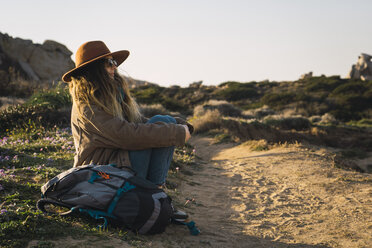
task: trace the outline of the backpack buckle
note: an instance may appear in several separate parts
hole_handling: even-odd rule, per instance
[[[99,171],[98,174],[98,175],[107,180],[108,179],[110,179],[110,176],[104,172]]]

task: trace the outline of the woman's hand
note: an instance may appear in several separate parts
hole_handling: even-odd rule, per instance
[[[183,125],[183,126],[185,129],[186,134],[185,137],[185,142],[187,142],[191,137],[191,135],[189,129],[187,125]]]

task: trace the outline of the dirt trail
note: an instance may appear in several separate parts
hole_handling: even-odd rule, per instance
[[[173,194],[177,202],[186,204],[180,207],[189,213],[202,232],[199,236],[191,236],[185,226],[170,225],[164,234],[149,236],[138,236],[139,242],[134,247],[277,247],[305,248],[320,247],[372,247],[372,175],[338,169],[333,166],[327,150],[318,148],[309,148],[293,145],[288,147],[282,146],[267,151],[253,152],[246,146],[230,144],[211,144],[213,139],[197,136],[190,140],[195,147],[199,165],[187,169],[181,184]],[[128,243],[119,239],[105,242],[105,247],[128,247]],[[79,243],[79,247],[90,247],[88,243]]]
[[[372,175],[338,169],[333,167],[326,150],[317,148],[311,149],[299,146],[279,147],[268,151],[252,152],[246,145],[235,146],[231,144],[211,144],[212,139],[203,137],[194,137],[190,142],[195,146],[197,154],[200,158],[201,169],[192,171],[194,175],[186,177],[186,182],[180,186],[178,200],[194,199],[195,201],[187,204],[184,209],[189,212],[203,233],[196,237],[192,236],[182,227],[172,226],[167,229],[166,233],[152,238],[149,244],[153,247],[372,247]]]

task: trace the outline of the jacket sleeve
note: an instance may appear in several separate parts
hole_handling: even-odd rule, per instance
[[[92,106],[93,113],[86,105],[82,110],[89,122],[83,124],[83,129],[90,136],[91,140],[99,147],[116,148],[127,150],[138,150],[157,147],[180,146],[184,145],[185,141],[185,130],[183,126],[178,124],[165,123],[161,122],[153,123],[133,123],[114,117],[103,110],[95,106]]]
[[[194,130],[194,129],[193,125],[188,122],[182,118],[178,117],[174,117],[177,123],[178,124],[187,125],[189,129],[190,134],[192,134]]]

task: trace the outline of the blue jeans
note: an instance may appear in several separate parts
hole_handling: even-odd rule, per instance
[[[129,158],[133,169],[139,177],[146,179],[158,185],[161,185],[165,183],[169,168],[172,160],[175,147],[173,146],[169,146],[171,147],[153,148],[142,150],[135,150],[129,151]],[[149,119],[147,123],[163,122],[168,123],[176,123],[176,120],[172,117],[168,115],[156,115]]]

